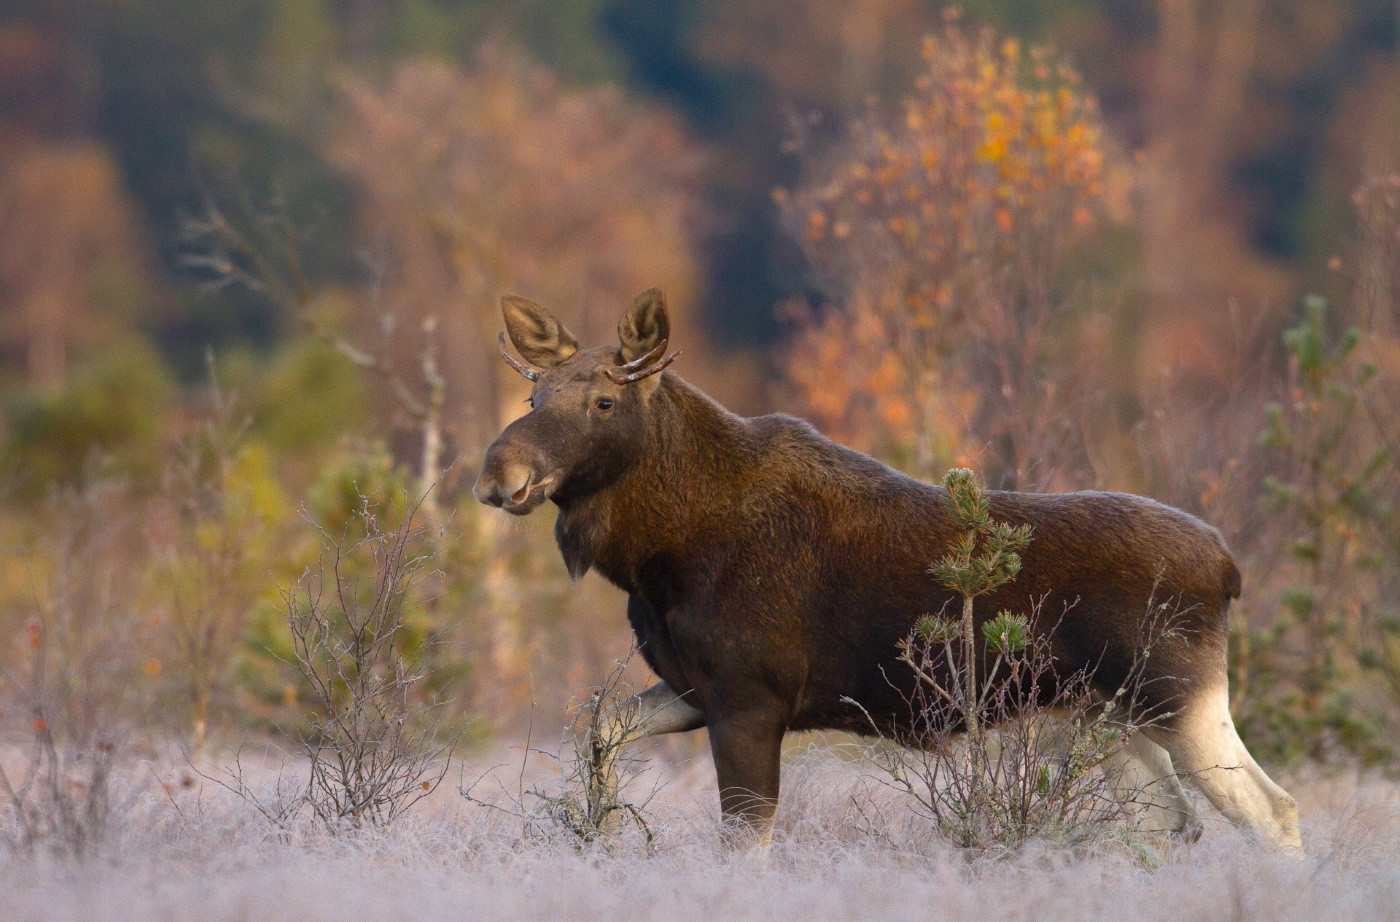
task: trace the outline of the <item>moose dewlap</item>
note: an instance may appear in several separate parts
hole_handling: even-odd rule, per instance
[[[558,508],[555,538],[573,576],[595,569],[629,595],[627,614],[644,658],[661,681],[635,698],[647,735],[708,728],[724,814],[768,839],[779,792],[780,748],[786,731],[825,728],[869,732],[873,723],[896,734],[907,721],[915,677],[899,660],[899,642],[922,615],[958,605],[926,571],[957,539],[944,489],[918,481],[823,437],[804,421],[784,415],[739,418],[665,368],[673,361],[664,295],[655,288],[638,296],[619,323],[620,346],[583,349],[555,316],[523,298],[502,299],[507,334],[524,363],[502,350],[508,362],[533,382],[530,412],[507,427],[490,447],[473,494],[483,502],[523,516],[551,499]],[[1179,630],[1152,650],[1134,706],[1160,716],[1128,748],[1142,777],[1154,781],[1167,826],[1183,832],[1197,828],[1189,801],[1173,774],[1171,757],[1226,817],[1280,848],[1300,849],[1294,800],[1267,777],[1242,745],[1229,715],[1226,679],[1227,607],[1240,593],[1240,574],[1218,531],[1193,517],[1144,497],[1111,493],[1031,494],[991,492],[990,511],[995,520],[1035,530],[1016,578],[979,602],[979,620],[1001,610],[1051,612],[1032,626],[1048,635],[1057,671],[1090,670],[1094,683],[1111,695],[1140,659],[1143,619],[1155,602],[1170,599]]]

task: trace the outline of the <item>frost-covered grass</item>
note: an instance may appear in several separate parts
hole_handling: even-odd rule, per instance
[[[1285,779],[1301,804],[1308,857],[1301,861],[1264,852],[1209,812],[1204,839],[1191,847],[1116,842],[1076,854],[1042,846],[999,858],[975,858],[932,843],[904,840],[902,849],[870,831],[870,810],[898,810],[878,793],[860,814],[851,799],[872,781],[857,765],[826,754],[800,756],[790,768],[777,841],[766,853],[737,853],[723,847],[707,756],[676,760],[677,749],[656,748],[657,759],[634,792],[643,794],[654,779],[666,782],[649,806],[659,838],[650,855],[639,835],[628,835],[612,851],[577,851],[565,839],[526,829],[517,818],[466,803],[455,791],[457,775],[387,832],[332,836],[308,822],[280,833],[248,806],[204,781],[182,787],[180,766],[143,769],[170,782],[170,792],[149,784],[101,854],[78,864],[10,859],[0,862],[0,916],[8,920],[259,920],[434,919],[705,920],[946,919],[1051,920],[1400,919],[1400,786],[1377,778],[1317,775]],[[468,781],[503,763],[477,792],[507,799],[521,788],[518,755],[508,752],[468,764],[461,777]],[[530,765],[522,784],[548,784],[547,765]]]

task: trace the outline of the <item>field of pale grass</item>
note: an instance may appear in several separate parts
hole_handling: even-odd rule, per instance
[[[456,790],[478,779],[476,796],[507,807],[531,786],[550,792],[551,765],[536,756],[522,770],[520,749],[503,749],[453,768],[438,789],[387,832],[331,835],[307,822],[279,832],[251,807],[178,762],[140,766],[128,780],[138,786],[105,848],[80,863],[6,858],[0,866],[0,916],[7,920],[244,920],[305,922],[353,919],[705,920],[941,920],[994,918],[999,922],[1102,919],[1159,920],[1400,920],[1400,785],[1372,776],[1315,774],[1282,778],[1300,801],[1308,856],[1302,861],[1263,852],[1205,807],[1207,833],[1196,845],[1159,847],[1142,841],[1115,842],[1075,853],[1044,846],[1010,856],[974,858],[918,837],[864,767],[833,749],[795,748],[790,757],[776,843],[765,853],[734,852],[721,842],[709,757],[693,745],[646,744],[652,761],[630,789],[634,796],[647,797],[657,841],[649,848],[640,834],[630,831],[610,850],[579,851],[548,827],[469,803]],[[278,768],[277,757],[253,759],[243,754],[253,788],[270,793]],[[228,762],[224,757],[205,759],[200,770],[212,775]],[[870,831],[876,810],[884,835]]]

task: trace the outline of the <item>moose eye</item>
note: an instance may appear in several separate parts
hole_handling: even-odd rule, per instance
[[[597,400],[595,406],[597,410],[604,411],[610,410],[613,407],[614,403],[613,399],[609,397],[602,397]]]

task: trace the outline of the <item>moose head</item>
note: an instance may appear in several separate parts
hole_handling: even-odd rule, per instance
[[[500,352],[509,365],[533,383],[530,412],[507,427],[489,448],[472,494],[480,501],[518,515],[526,515],[550,498],[561,500],[594,492],[613,482],[637,456],[646,433],[648,404],[659,383],[659,375],[680,353],[667,353],[669,322],[664,294],[655,287],[637,296],[619,323],[620,347],[582,349],[574,337],[552,313],[527,299],[507,295],[501,302],[508,338],[525,361],[513,357],[506,344],[506,333],[500,336]]]

